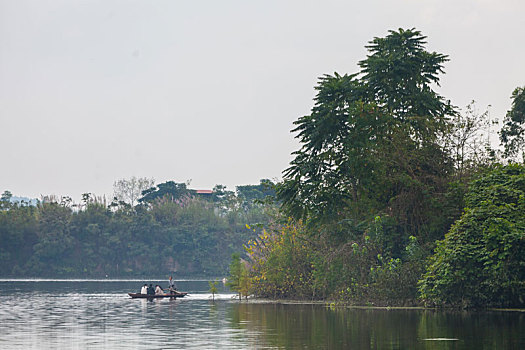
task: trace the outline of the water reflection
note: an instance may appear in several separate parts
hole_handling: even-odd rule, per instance
[[[428,310],[409,310],[351,309],[331,309],[317,305],[241,303],[232,305],[230,316],[231,326],[254,331],[263,330],[260,334],[265,338],[260,341],[270,347],[297,349],[307,348],[326,349],[517,349],[524,348],[525,342],[523,331],[525,325],[523,313],[487,312],[479,313],[457,312],[447,312]]]
[[[140,287],[141,282],[83,281],[10,282],[0,280],[0,292],[4,298],[0,308],[2,327],[0,334],[0,347],[12,349],[72,349],[168,349],[173,348],[198,349],[369,349],[525,349],[525,335],[520,333],[525,327],[524,313],[485,312],[481,313],[458,313],[415,310],[391,310],[329,309],[322,305],[282,304],[237,301],[226,289],[220,290],[213,303],[206,281],[177,281],[179,288],[191,293],[187,298],[174,300],[158,299],[152,301],[131,299],[125,294]]]

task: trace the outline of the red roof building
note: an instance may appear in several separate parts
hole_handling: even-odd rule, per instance
[[[213,191],[211,190],[196,190],[196,194],[201,195],[209,195],[213,194]]]

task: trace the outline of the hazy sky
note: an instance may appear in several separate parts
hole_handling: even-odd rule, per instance
[[[69,195],[77,199],[85,192],[111,196],[114,180],[133,176],[152,177],[158,182],[191,180],[191,188],[210,189],[216,184],[223,184],[234,190],[234,185],[255,184],[262,178],[280,178],[298,145],[290,131],[294,120],[310,112],[316,79],[324,73],[352,73],[358,71],[357,62],[366,56],[365,44],[375,37],[387,35],[389,29],[415,27],[428,37],[428,49],[450,55],[438,91],[461,108],[474,99],[481,111],[489,105],[492,117],[502,117],[510,106],[510,95],[514,88],[525,85],[525,0],[468,0],[298,1],[274,0],[246,1],[105,0],[91,1],[0,0],[0,130],[1,144],[0,192],[9,190],[16,195],[38,197],[42,194]]]

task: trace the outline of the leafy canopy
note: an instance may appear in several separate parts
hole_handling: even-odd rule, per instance
[[[372,218],[379,213],[398,214],[408,231],[426,224],[429,219],[428,213],[434,210],[427,194],[443,192],[450,165],[446,153],[440,145],[439,138],[448,126],[449,117],[455,112],[449,103],[433,90],[431,84],[439,84],[439,74],[443,73],[443,65],[448,59],[446,55],[425,51],[425,37],[418,30],[393,30],[384,38],[374,38],[367,47],[370,55],[359,63],[361,71],[355,74],[347,75],[334,74],[321,77],[316,87],[317,92],[311,114],[297,119],[294,130],[302,146],[295,153],[289,168],[284,171],[284,181],[277,189],[278,197],[282,200],[284,212],[297,219],[305,219],[309,222],[353,223]],[[417,204],[413,209],[411,203]]]
[[[389,31],[389,35],[384,38],[374,38],[367,47],[370,53],[365,60],[358,62],[361,68],[362,82],[366,87],[369,99],[378,103],[381,107],[385,107],[399,118],[407,119],[419,116],[426,116],[440,120],[447,113],[449,106],[443,102],[443,98],[433,91],[430,85],[434,83],[439,85],[439,74],[444,73],[443,64],[448,60],[448,56],[439,53],[425,51],[426,37],[414,29],[405,30],[400,29],[396,31]],[[423,126],[415,123],[414,130],[419,130]]]

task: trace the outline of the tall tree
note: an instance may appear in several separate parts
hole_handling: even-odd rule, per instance
[[[302,144],[289,168],[284,171],[284,180],[277,190],[285,211],[297,218],[328,221],[338,225],[351,222],[355,225],[361,221],[371,218],[380,211],[397,218],[407,234],[428,225],[436,202],[431,200],[430,194],[444,192],[451,163],[439,140],[449,125],[449,119],[455,112],[451,105],[432,89],[432,84],[438,84],[447,56],[425,50],[425,37],[417,30],[389,31],[385,38],[374,38],[367,47],[370,54],[360,64],[361,72],[351,75],[326,75],[320,78],[311,114],[297,119],[294,131]]]
[[[315,89],[318,91],[311,114],[300,118],[295,122],[296,128],[291,131],[298,133],[297,137],[302,143],[301,150],[294,152],[295,157],[289,168],[284,171],[284,183],[279,186],[278,191],[279,197],[283,200],[284,208],[293,216],[300,218],[336,218],[352,204],[348,201],[356,202],[359,198],[366,181],[371,179],[375,163],[374,158],[374,151],[381,136],[381,111],[373,104],[362,102],[364,97],[364,86],[357,80],[355,75],[340,75],[335,72],[334,76],[326,75],[321,78]]]
[[[513,92],[511,97],[512,101],[511,109],[508,111],[504,120],[504,124],[500,132],[500,139],[504,147],[504,155],[509,158],[512,158],[524,152],[525,138],[525,87],[517,87]]]
[[[439,74],[444,73],[443,64],[448,60],[448,56],[434,52],[425,51],[426,37],[414,29],[405,30],[401,29],[397,31],[389,30],[389,35],[383,38],[374,38],[367,47],[370,53],[365,60],[358,62],[361,68],[362,80],[366,85],[369,98],[388,110],[395,117],[406,121],[411,125],[414,136],[428,136],[436,131],[436,127],[444,125],[446,115],[451,112],[450,105],[438,94],[432,88],[432,84],[439,84]]]

